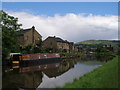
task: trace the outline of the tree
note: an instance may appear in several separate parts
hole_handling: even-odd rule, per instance
[[[0,22],[0,26],[2,29],[2,57],[4,58],[11,52],[18,52],[19,50],[19,46],[17,36],[17,31],[21,29],[21,27],[20,29],[21,24],[18,24],[18,18],[16,18],[12,16],[8,15],[8,14],[1,10],[0,12],[1,18]]]

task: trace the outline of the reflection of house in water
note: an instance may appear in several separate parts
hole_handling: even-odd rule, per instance
[[[3,74],[2,85],[3,88],[37,88],[40,84],[42,82],[42,78],[43,76],[41,72],[39,71],[37,72],[33,72],[21,73],[9,72],[9,75],[8,73],[6,74],[7,73]]]
[[[75,61],[73,60],[69,61],[62,62],[59,66],[59,67],[52,69],[42,71],[50,78],[59,76],[66,72],[71,68],[74,67]]]

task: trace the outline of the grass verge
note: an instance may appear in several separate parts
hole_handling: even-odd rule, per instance
[[[87,74],[86,74],[78,79],[79,80],[75,79],[72,83],[68,83],[63,87],[57,87],[57,89],[62,88],[118,88],[118,57],[115,57],[114,59],[102,65],[104,66],[97,68],[91,72]]]

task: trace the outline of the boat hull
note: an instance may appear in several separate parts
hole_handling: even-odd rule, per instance
[[[61,58],[59,54],[57,53],[36,53],[32,54],[28,54],[22,55],[17,55],[13,56],[13,63],[12,61],[13,65],[27,66],[26,65],[28,66],[29,65],[37,65],[46,63],[57,62],[61,61]]]

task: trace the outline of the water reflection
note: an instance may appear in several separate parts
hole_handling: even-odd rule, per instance
[[[6,74],[5,72],[3,75],[3,85],[2,83],[3,87],[4,88],[37,88],[40,83],[42,82],[42,78],[43,76],[41,71],[36,71],[38,72],[33,72],[21,73],[9,72]]]
[[[40,84],[42,81],[43,74],[42,71],[51,69],[56,68],[59,66],[60,62],[58,63],[53,63],[40,65],[36,66],[22,67],[17,66],[13,66],[13,68],[8,69],[8,68],[3,71],[3,78],[2,76],[3,80],[3,88],[37,88]]]
[[[59,62],[55,62],[33,66],[22,67],[16,66],[11,68],[3,69],[3,85],[2,83],[3,88],[53,88],[57,86],[63,86],[64,84],[68,82],[72,82],[73,80],[74,79],[79,77],[99,66],[101,64],[95,64],[93,65],[81,63],[80,62],[81,59],[80,58],[78,59],[71,59],[67,60],[65,59]],[[84,62],[86,61],[81,61]]]
[[[76,78],[78,78],[88,72],[89,72],[94,69],[98,67],[99,66],[101,65],[87,65],[78,63],[74,64],[70,63],[69,64],[68,63],[65,67],[64,64],[60,65],[59,68],[57,68],[53,70],[45,70],[43,76],[43,82],[37,87],[40,88],[54,88],[59,86],[63,86],[67,83],[71,82]]]

